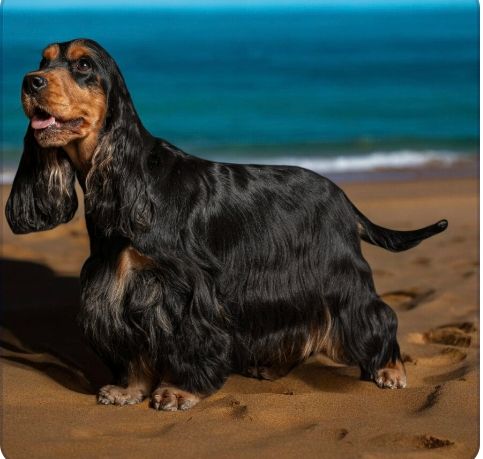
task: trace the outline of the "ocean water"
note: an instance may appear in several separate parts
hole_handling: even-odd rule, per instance
[[[202,9],[184,10],[168,9],[23,11],[4,9],[2,139],[3,179],[9,181],[18,162],[27,123],[20,104],[20,87],[23,75],[37,67],[43,47],[49,43],[80,37],[93,38],[102,44],[119,63],[143,123],[152,133],[168,140],[190,153],[224,161],[300,164],[324,172],[360,171],[382,167],[419,166],[435,159],[450,163],[462,155],[477,155],[479,134],[479,83],[478,12],[476,1],[474,7],[390,8],[338,8]]]

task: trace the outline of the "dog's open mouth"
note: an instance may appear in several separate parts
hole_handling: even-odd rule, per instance
[[[52,115],[46,111],[42,109],[37,107],[34,112],[33,116],[31,118],[31,127],[35,130],[53,129],[72,128],[78,127],[82,122],[82,118],[78,118],[70,120],[63,120]]]

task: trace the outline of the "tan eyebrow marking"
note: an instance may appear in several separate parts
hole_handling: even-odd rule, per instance
[[[67,59],[73,61],[77,60],[81,57],[83,56],[90,55],[90,50],[82,44],[74,42],[75,43],[71,44],[68,50],[66,55]]]
[[[43,57],[49,60],[53,60],[57,58],[60,52],[60,47],[56,44],[47,47],[43,52]]]

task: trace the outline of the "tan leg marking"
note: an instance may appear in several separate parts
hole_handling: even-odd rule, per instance
[[[137,250],[130,246],[128,246],[120,252],[117,263],[115,275],[116,275],[116,281],[112,283],[110,294],[111,301],[116,302],[120,301],[124,293],[125,288],[129,281],[130,275],[133,271],[150,268],[150,267],[154,266],[154,262],[149,258],[139,253]]]
[[[107,405],[111,404],[121,406],[139,403],[150,393],[154,384],[155,376],[144,360],[141,359],[140,361],[130,364],[128,371],[128,383],[127,387],[122,387],[114,385],[106,385],[100,389],[97,399],[98,403]]]
[[[309,335],[309,336],[301,350],[300,357],[302,361],[317,353],[322,353],[335,361],[342,361],[343,359],[340,344],[332,335],[332,319],[328,310],[326,308],[325,315],[325,328],[313,328]]]
[[[172,411],[177,411],[179,410],[184,411],[192,408],[201,400],[200,396],[191,393],[170,385],[163,383],[151,394],[151,405],[155,410]]]
[[[120,281],[132,270],[141,269],[151,267],[154,265],[153,261],[149,258],[139,253],[137,250],[130,246],[129,246],[120,253],[118,260],[117,272],[116,273],[118,280]]]
[[[397,389],[406,387],[407,381],[406,377],[406,373],[404,365],[399,359],[394,363],[390,362],[386,367],[381,369],[377,371],[375,379],[376,384],[381,388]]]
[[[121,405],[140,403],[151,391],[155,383],[155,376],[151,366],[141,357],[139,360],[130,364],[128,370],[128,383],[127,387],[123,387],[112,385],[105,386],[100,389],[98,397],[98,403]],[[115,276],[116,276],[116,281],[112,283],[110,294],[110,300],[114,302],[118,302],[122,300],[125,288],[133,271],[153,266],[152,260],[140,254],[133,247],[129,246],[122,251],[118,258]]]

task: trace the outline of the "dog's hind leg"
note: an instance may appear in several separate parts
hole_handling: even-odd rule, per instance
[[[352,311],[350,320],[344,320],[340,322],[342,326],[344,339],[344,354],[351,363],[356,363],[360,366],[362,379],[373,380],[381,388],[388,388],[393,389],[406,387],[406,370],[401,359],[400,350],[396,335],[397,331],[397,317],[393,310],[375,295],[373,299],[365,306]]]
[[[388,388],[392,389],[397,388],[402,388],[406,387],[407,381],[405,368],[402,360],[399,358],[394,361],[395,362],[390,361],[385,367],[380,369],[376,371],[375,380],[376,384],[381,388]]]

